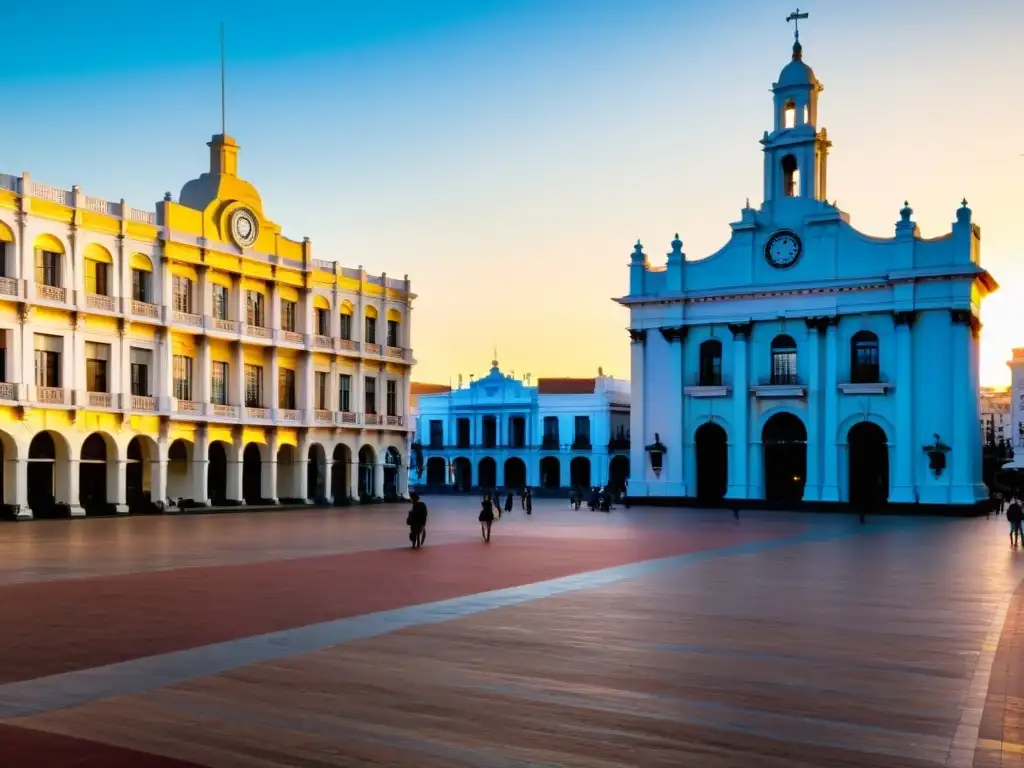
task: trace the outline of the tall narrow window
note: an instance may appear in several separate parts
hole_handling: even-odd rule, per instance
[[[429,425],[429,448],[443,448],[443,422],[440,420],[430,420]]]
[[[172,372],[174,397],[179,400],[188,401],[192,401],[192,367],[193,361],[191,357],[176,355],[172,361]]]
[[[282,299],[281,302],[281,330],[289,332],[295,332],[296,328],[296,302]]]
[[[263,294],[257,291],[249,290],[246,291],[247,309],[247,317],[246,321],[249,326],[260,327],[265,327],[264,306],[264,299]]]
[[[141,302],[150,302],[150,273],[146,271],[138,269],[132,269],[132,296],[133,300]]]
[[[851,379],[853,383],[875,383],[879,381],[879,350],[878,337],[870,331],[860,331],[851,338]]]
[[[722,346],[720,341],[716,339],[709,339],[701,343],[699,350],[699,386],[720,386],[722,382]]]
[[[369,414],[377,414],[376,395],[376,385],[377,381],[376,377],[370,376],[366,376],[364,382],[364,413]]]
[[[340,316],[340,330],[339,335],[342,340],[351,340],[352,334],[352,314],[342,312]]]
[[[262,366],[250,365],[245,365],[245,406],[249,408],[264,408],[263,389],[263,370]]]
[[[173,311],[192,314],[192,281],[188,278],[180,276],[173,276],[172,281],[173,305]]]
[[[591,447],[591,424],[589,416],[575,416],[575,433],[573,445],[574,448],[587,448]]]
[[[295,371],[290,369],[280,368],[279,372],[278,392],[279,396],[278,408],[292,410],[296,408]]]
[[[471,424],[469,418],[458,418],[456,423],[457,433],[457,448],[469,448],[471,443]]]
[[[314,408],[318,410],[327,410],[329,406],[328,403],[328,386],[329,372],[316,371],[315,375],[314,400]]]
[[[376,338],[377,319],[374,317],[367,316],[365,319],[365,327],[364,342],[370,344],[377,344]]]
[[[352,408],[351,397],[351,390],[352,378],[350,374],[340,374],[339,379],[339,410],[343,412],[351,412]]]
[[[54,252],[42,250],[35,251],[35,279],[37,283],[53,287],[61,287],[61,254]]]
[[[386,381],[386,414],[390,416],[396,416],[398,412],[397,382],[391,378]]]
[[[109,296],[109,265],[105,263],[96,261],[92,259],[86,259],[85,289],[87,294]]]
[[[792,155],[786,155],[782,160],[783,184],[783,189],[785,196],[795,197],[799,195],[799,171],[796,158]]]
[[[797,111],[795,102],[792,100],[787,100],[783,108],[783,123],[782,127],[785,129],[790,129],[796,127],[796,117]]]
[[[543,422],[543,428],[542,447],[549,450],[558,448],[559,444],[559,424],[558,417],[554,416],[545,416]]]
[[[211,311],[213,319],[228,320],[228,287],[215,283],[211,285]]]
[[[316,335],[323,336],[330,336],[329,321],[329,310],[321,308],[314,309],[315,317]]]
[[[40,334],[35,334],[34,338],[35,360],[35,385],[41,387],[61,387],[61,354],[63,342],[63,337]]]
[[[227,361],[211,361],[211,389],[210,396],[212,404],[221,405],[227,405],[228,365]]]
[[[136,396],[147,397],[151,396],[150,380],[149,373],[151,369],[152,351],[147,349],[130,348],[130,378],[131,394]]]
[[[9,273],[7,261],[8,257],[13,255],[13,246],[9,247],[8,242],[0,240],[0,277],[6,277]]]
[[[387,346],[394,347],[401,347],[399,339],[399,322],[394,320],[387,320]]]
[[[770,383],[774,385],[789,385],[798,383],[797,368],[797,349],[795,341],[790,336],[783,334],[775,337],[771,345],[771,374]]]
[[[86,342],[84,351],[86,360],[86,387],[89,392],[103,393],[108,392],[108,368],[110,352],[110,345],[91,342]]]

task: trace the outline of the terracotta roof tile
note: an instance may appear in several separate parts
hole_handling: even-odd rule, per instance
[[[538,394],[556,394],[560,395],[577,394],[594,394],[596,387],[596,379],[592,378],[537,378]]]

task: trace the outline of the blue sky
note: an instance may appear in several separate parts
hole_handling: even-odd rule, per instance
[[[767,0],[712,3],[683,0],[479,0],[452,2],[150,4],[136,9],[84,12],[81,4],[13,4],[3,12],[7,50],[1,78],[7,106],[0,127],[0,172],[28,171],[40,181],[146,207],[207,168],[206,142],[219,128],[219,23],[227,22],[228,130],[241,143],[240,170],[262,193],[266,212],[291,238],[312,237],[315,256],[394,275],[409,273],[419,294],[413,332],[421,379],[437,381],[486,369],[495,345],[504,368],[537,375],[591,375],[598,368],[628,376],[627,314],[608,299],[626,291],[628,253],[639,236],[657,261],[677,230],[691,258],[721,247],[746,198],[761,200],[761,157],[757,141],[771,120],[771,84],[789,58],[791,5]],[[986,304],[983,379],[1002,381],[1010,346],[1022,343],[1012,296],[1024,289],[1021,267],[1024,108],[1018,95],[1024,78],[1024,4],[911,0],[900,3],[827,1],[807,5],[812,17],[801,26],[806,60],[825,84],[820,119],[833,141],[828,193],[870,234],[890,234],[904,199],[909,199],[926,237],[947,232],[960,199],[966,195],[983,230],[983,258],[1005,289]]]

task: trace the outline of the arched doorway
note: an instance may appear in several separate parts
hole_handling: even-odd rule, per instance
[[[432,457],[426,461],[426,483],[428,487],[435,487],[445,485],[447,476],[445,460],[440,457]]]
[[[129,443],[127,449],[127,462],[125,472],[125,483],[126,487],[125,500],[132,512],[141,511],[141,507],[151,501],[149,494],[150,487],[149,446],[144,444],[141,438],[136,436]]]
[[[402,465],[401,456],[397,448],[393,446],[389,446],[385,452],[383,471],[383,494],[385,498],[391,500],[398,499],[400,494],[399,479],[399,475]]]
[[[349,447],[343,444],[337,444],[334,449],[332,457],[331,488],[331,494],[335,504],[342,504],[348,501],[350,493],[348,477],[351,460],[351,453]]]
[[[696,497],[702,501],[717,502],[724,498],[727,490],[728,462],[727,436],[725,430],[718,424],[711,422],[703,423],[695,432],[696,473]]]
[[[527,474],[526,466],[522,459],[515,457],[505,460],[504,471],[504,484],[507,489],[518,490],[526,488]]]
[[[359,461],[359,485],[358,490],[360,499],[372,498],[376,496],[375,479],[376,459],[376,455],[372,447],[365,445],[360,449],[358,457]]]
[[[464,457],[457,457],[452,463],[452,467],[453,481],[457,490],[462,491],[469,491],[472,487],[472,466],[470,460]]]
[[[802,500],[806,476],[806,430],[802,421],[796,416],[787,412],[779,412],[767,420],[762,431],[762,438],[764,457],[765,500],[781,504],[798,502]]]
[[[296,488],[297,472],[297,449],[291,444],[281,444],[278,448],[276,459],[276,488],[277,498],[284,503],[295,503],[305,501],[299,498]]]
[[[108,513],[107,480],[107,466],[108,456],[106,443],[102,435],[95,433],[88,436],[82,446],[79,464],[79,503],[87,514],[101,514]]]
[[[208,449],[207,488],[207,497],[213,506],[224,505],[227,501],[227,480],[228,464],[226,447],[222,441],[217,440],[210,443]]]
[[[872,507],[882,505],[888,500],[889,488],[889,465],[887,439],[884,431],[877,424],[865,421],[855,424],[849,431],[847,436],[848,452],[848,496],[850,504],[860,507]]]
[[[590,461],[587,457],[577,456],[572,459],[570,463],[570,479],[571,487],[576,488],[591,488],[591,465]]]
[[[629,475],[630,469],[629,457],[624,455],[618,455],[611,458],[609,465],[609,474],[608,489],[613,494],[621,494],[625,489]]]
[[[28,455],[28,501],[35,517],[50,517],[55,513],[56,497],[56,462],[57,448],[53,438],[47,431],[36,435],[30,443]]]
[[[242,483],[243,498],[246,504],[257,505],[262,501],[262,462],[260,448],[256,443],[248,443],[243,452]]]
[[[181,499],[192,499],[193,494],[192,483],[192,458],[193,444],[183,439],[177,439],[168,447],[167,481],[166,485],[168,499],[175,504]]]
[[[560,473],[560,463],[558,457],[548,456],[541,459],[539,467],[540,471],[540,484],[541,488],[552,490],[560,488],[561,484]]]
[[[314,443],[309,446],[307,457],[307,498],[315,503],[323,503],[326,499],[326,484],[327,480],[326,463],[326,454],[323,446],[318,443]]]
[[[490,457],[484,457],[478,464],[478,487],[482,489],[492,489],[496,487],[496,463],[494,459]]]

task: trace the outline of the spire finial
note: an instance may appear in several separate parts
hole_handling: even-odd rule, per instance
[[[809,13],[805,12],[801,13],[798,7],[795,12],[791,13],[786,19],[787,23],[791,21],[794,23],[794,34],[793,59],[797,60],[802,58],[802,47],[799,40],[799,33],[798,26],[799,20],[809,18]]]
[[[496,369],[499,367],[496,347],[494,347],[493,351],[492,368]]]

